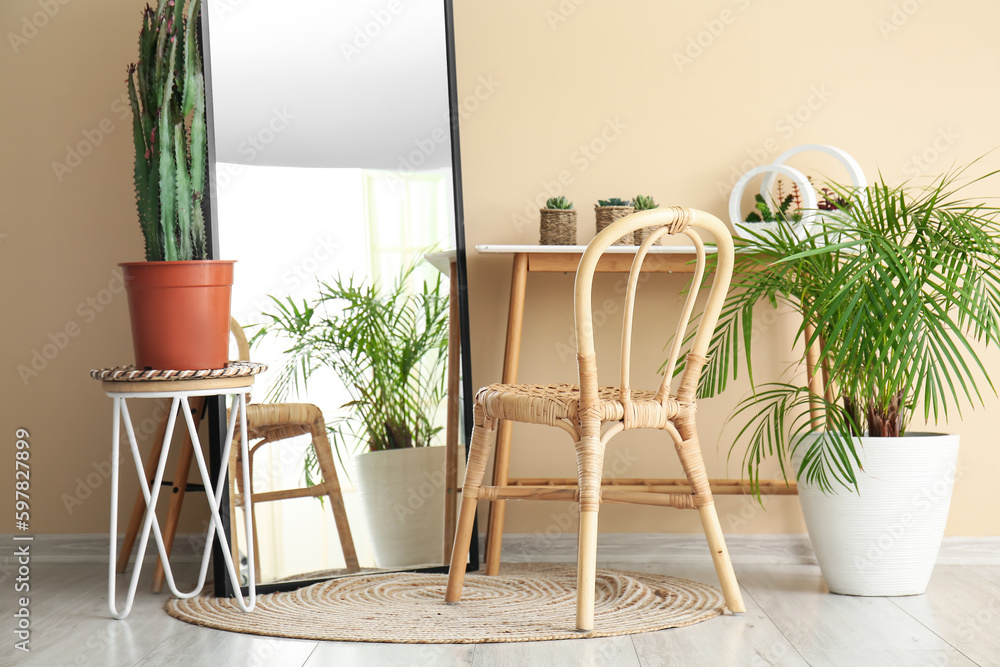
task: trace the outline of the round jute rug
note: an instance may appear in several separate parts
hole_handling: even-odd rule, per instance
[[[447,574],[397,573],[343,578],[320,583],[294,591],[258,596],[256,610],[243,614],[232,600],[203,596],[186,600],[170,599],[166,607],[169,614],[188,623],[241,633],[318,640],[400,643],[482,643],[534,641],[623,635],[689,625],[721,615],[725,603],[720,593],[707,585],[663,575],[598,570],[594,632],[575,632],[576,568],[558,565],[512,565],[495,577],[467,574],[461,603],[447,606],[443,601]]]

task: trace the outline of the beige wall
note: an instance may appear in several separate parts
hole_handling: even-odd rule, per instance
[[[100,533],[108,530],[111,403],[88,374],[89,369],[127,363],[132,357],[126,299],[117,276],[117,262],[143,260],[143,248],[133,200],[131,118],[125,94],[126,65],[136,59],[143,1],[110,0],[40,3],[58,8],[48,20],[37,1],[17,0],[3,3],[0,18],[4,38],[0,50],[0,79],[5,83],[3,176],[5,208],[0,240],[0,278],[3,288],[3,451],[1,466],[5,489],[11,486],[15,427],[27,428],[31,435],[31,530],[40,533]],[[126,452],[122,472],[122,521],[126,521],[138,485]],[[181,532],[198,531],[201,521],[201,503],[188,503]],[[9,518],[13,509],[13,494],[4,494],[1,506]],[[12,44],[10,33],[23,34],[29,39]],[[147,448],[152,438],[149,429],[139,434]],[[25,26],[25,18],[43,26],[35,32]],[[18,366],[39,371],[22,378]],[[11,519],[0,532],[13,532]]]
[[[850,0],[836,3],[733,1],[698,3],[658,2],[516,1],[503,3],[458,2],[455,14],[459,91],[468,112],[461,125],[467,244],[538,242],[537,208],[549,193],[567,195],[580,211],[580,241],[593,237],[593,205],[598,198],[652,194],[662,203],[699,207],[724,217],[730,186],[743,171],[800,143],[829,143],[850,151],[872,177],[880,168],[888,180],[941,172],[955,162],[965,163],[1000,144],[994,109],[1000,98],[994,82],[1000,49],[992,33],[1000,8],[986,1],[949,3]],[[1000,523],[991,477],[1000,463],[990,416],[999,405],[991,396],[985,409],[967,411],[947,428],[963,434],[961,466],[948,532],[963,535],[998,534]],[[564,347],[570,340],[572,276],[532,275],[529,281],[520,381],[573,380],[575,363]],[[474,383],[480,385],[500,380],[510,261],[469,252]],[[567,438],[557,433],[548,444],[544,428],[517,427],[511,474],[573,476],[573,456]],[[747,499],[723,498],[717,500],[724,529],[733,532],[803,532],[797,499],[772,498],[763,512]],[[726,464],[733,428],[721,428],[745,389],[744,385],[700,406],[699,421],[710,477],[739,477],[741,450]],[[699,531],[695,516],[666,510],[609,505],[602,509],[602,531]],[[641,456],[622,476],[672,476],[679,471],[666,440],[635,434],[609,450],[608,464]],[[778,373],[792,357],[789,318],[762,322],[757,374]],[[568,525],[560,504],[508,504],[509,531],[543,531]],[[637,344],[652,355],[645,369],[651,382],[667,334],[650,314]],[[600,329],[608,343],[604,379],[614,381],[616,321]],[[680,277],[651,279],[648,288],[662,288],[669,303],[684,283]],[[811,166],[839,177],[835,163],[817,162]],[[617,277],[606,277],[606,296],[612,295]],[[987,357],[994,374],[1000,370],[996,353]],[[987,166],[1000,166],[1000,155],[992,155]]]
[[[723,215],[728,188],[743,169],[801,142],[831,143],[851,151],[871,175],[880,168],[889,180],[944,170],[954,162],[965,163],[1000,143],[992,112],[1000,97],[994,82],[1000,49],[991,30],[1000,20],[1000,7],[984,0],[953,3],[873,2],[810,3],[745,1],[709,3],[518,1],[491,3],[458,0],[455,12],[468,244],[537,242],[536,206],[556,184],[581,209],[581,242],[592,236],[590,207],[597,198],[651,193],[662,203],[695,206]],[[142,1],[95,0],[68,2],[26,41],[10,41],[41,8],[37,1],[7,0],[0,11],[5,42],[0,48],[0,79],[5,83],[3,180],[9,193],[0,232],[0,275],[5,323],[3,338],[3,451],[12,452],[15,427],[31,430],[33,532],[79,533],[106,531],[110,484],[100,475],[109,454],[110,405],[86,371],[131,357],[125,299],[112,277],[117,262],[141,259],[142,249],[132,198],[130,125],[121,108],[126,66],[134,57]],[[993,478],[1000,461],[989,416],[999,406],[989,397],[986,409],[965,412],[948,427],[963,434],[961,468],[948,531],[958,535],[1000,535]],[[546,382],[574,377],[571,344],[571,276],[531,276],[520,379]],[[499,380],[507,299],[509,259],[484,257],[470,250],[474,384]],[[573,459],[567,438],[526,427],[517,431],[512,474],[571,476]],[[803,532],[796,499],[774,498],[763,511],[746,499],[719,500],[724,529],[731,532]],[[639,433],[612,446],[607,462],[624,476],[675,476],[674,456],[663,441]],[[711,477],[739,476],[739,454],[727,465],[729,431],[721,427],[744,386],[701,406],[702,438]],[[698,531],[694,513],[608,505],[602,516],[602,531]],[[565,505],[526,503],[509,507],[507,529],[517,532],[573,529]],[[761,321],[758,373],[777,372],[792,356],[792,320]],[[652,360],[636,370],[636,384],[653,382],[666,334],[657,324],[662,314],[645,311],[637,344]],[[659,289],[673,312],[681,278],[657,276],[645,285],[644,303],[655,304]],[[34,350],[54,356],[37,375],[22,380],[17,366],[31,366]],[[615,317],[599,331],[613,357]],[[13,479],[12,453],[0,458],[0,476]],[[67,164],[67,149],[81,144],[87,155]],[[122,493],[130,500],[136,487],[127,468]],[[194,530],[201,518],[192,510],[181,529]],[[989,354],[990,369],[1000,376],[1000,356]],[[602,290],[613,296],[617,278],[609,276]],[[0,505],[8,517],[13,503],[6,495]],[[52,336],[65,347],[45,350]],[[690,47],[691,63],[675,60]]]

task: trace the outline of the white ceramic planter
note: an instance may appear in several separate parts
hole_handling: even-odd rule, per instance
[[[762,174],[781,174],[796,183],[802,198],[802,208],[805,212],[801,221],[792,225],[792,229],[799,239],[814,231],[813,217],[818,205],[817,193],[808,180],[801,172],[785,165],[773,164],[759,166],[747,172],[737,181],[730,196],[729,205],[729,213],[732,224],[737,235],[748,239],[753,237],[744,234],[744,229],[763,229],[755,225],[769,223],[744,223],[740,208],[743,193],[752,178]],[[761,191],[766,201],[770,196],[770,192]]]
[[[903,438],[859,438],[864,471],[858,474],[859,493],[840,488],[829,495],[800,480],[798,486],[800,500],[811,540],[824,577],[832,593],[867,596],[895,596],[920,594],[925,591],[942,541],[953,489],[959,444],[958,435],[911,434]],[[809,442],[803,442],[792,461],[796,471]]]
[[[443,565],[445,478],[445,446],[434,446],[361,453],[352,459],[360,497],[373,544],[376,566],[380,568],[394,568],[418,565]]]
[[[790,179],[797,185],[803,199],[803,208],[806,212],[805,218],[793,227],[799,237],[817,231],[816,223],[820,220],[810,218],[809,212],[817,209],[818,195],[812,185],[802,172],[785,164],[789,159],[803,152],[818,152],[823,153],[837,160],[845,168],[853,187],[862,188],[867,187],[867,180],[858,162],[850,155],[837,147],[821,144],[803,144],[788,150],[776,157],[772,164],[758,166],[744,174],[736,183],[730,197],[729,207],[730,217],[736,234],[744,238],[753,238],[743,232],[748,229],[767,229],[756,223],[745,223],[740,212],[743,192],[751,179],[759,174],[764,176],[758,193],[768,202],[772,196],[772,187],[776,178],[780,175]],[[824,213],[823,217],[829,219],[832,215]],[[837,243],[834,239],[827,243]]]

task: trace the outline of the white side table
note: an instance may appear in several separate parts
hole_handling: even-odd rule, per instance
[[[102,388],[113,401],[113,412],[109,584],[109,609],[113,618],[124,619],[131,611],[149,537],[153,533],[171,592],[182,600],[200,594],[206,580],[214,532],[220,541],[227,571],[235,591],[240,591],[240,579],[233,562],[228,537],[225,533],[219,512],[233,437],[238,419],[243,464],[242,469],[244,488],[249,488],[250,477],[246,419],[246,400],[255,375],[267,367],[262,364],[242,362],[216,371],[196,371],[170,372],[111,369],[91,372],[92,377],[103,380]],[[155,511],[178,412],[184,415],[211,514],[197,586],[191,592],[180,592],[176,586]],[[116,554],[119,483],[119,443],[122,422],[125,427],[146,508],[135,564],[123,609],[119,613],[116,603]],[[212,484],[189,405],[188,397],[232,395],[232,407],[229,411],[227,434],[221,458],[222,464],[216,484]],[[163,444],[152,483],[148,484],[127,403],[132,398],[171,398],[171,404]],[[239,595],[234,599],[243,612],[253,611],[256,601],[253,552],[248,550],[248,603]],[[253,535],[252,509],[245,513],[247,535]]]

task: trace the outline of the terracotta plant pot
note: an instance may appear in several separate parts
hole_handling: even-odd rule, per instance
[[[228,359],[231,292],[235,262],[230,260],[205,260],[197,261],[121,263],[129,307],[136,367],[141,369],[174,370],[214,369],[224,367]]]

